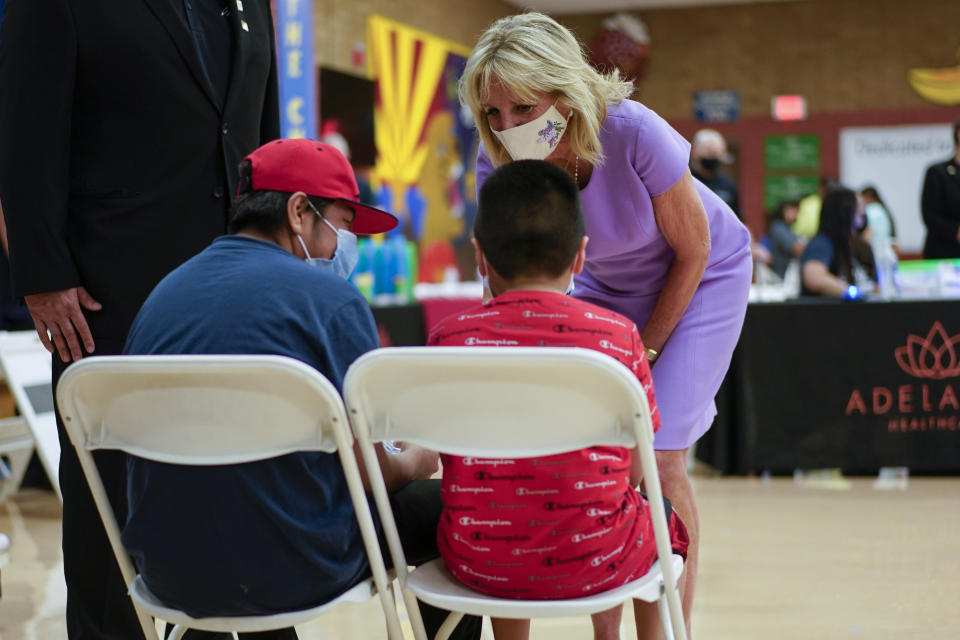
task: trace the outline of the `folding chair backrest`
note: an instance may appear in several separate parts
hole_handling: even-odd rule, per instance
[[[62,416],[75,444],[88,449],[118,449],[143,458],[175,464],[208,465],[248,462],[300,451],[336,451],[337,445],[331,425],[335,422],[347,428],[340,397],[333,385],[313,368],[301,362],[281,356],[198,355],[194,356],[112,356],[87,358],[68,368],[56,389]]]
[[[592,350],[576,348],[399,347],[379,349],[366,354],[351,364],[344,381],[344,401],[369,474],[374,496],[395,568],[407,565],[372,443],[387,440],[400,440],[449,454],[480,457],[535,457],[601,445],[638,447],[649,500],[658,505],[662,497],[653,448],[653,433],[646,393],[634,374],[615,359]],[[675,584],[666,520],[663,510],[651,510],[658,555],[666,584]],[[406,576],[402,570],[397,575],[417,640],[424,636],[415,598],[406,587]],[[682,633],[682,614],[670,614],[676,634]],[[674,590],[669,596],[671,612],[679,612],[679,601]]]
[[[175,355],[171,356],[122,356],[88,357],[68,367],[57,386],[57,398],[66,429],[77,453],[128,589],[135,576],[133,565],[120,540],[120,530],[90,451],[96,449],[116,449],[153,461],[189,465],[215,465],[251,462],[300,451],[338,452],[391,638],[403,637],[358,467],[353,454],[353,441],[339,393],[317,370],[292,358],[266,355]],[[138,608],[137,614],[146,637],[154,638],[149,617]]]
[[[371,441],[402,440],[456,455],[529,457],[579,449],[594,445],[633,447],[639,438],[653,440],[645,391],[634,375],[617,360],[593,350],[574,348],[546,348],[412,347],[381,349],[365,354],[350,367],[344,383],[344,396],[350,412],[362,412]],[[638,420],[642,428],[634,430]]]
[[[31,433],[37,453],[54,490],[60,494],[58,476],[60,449],[51,384],[51,356],[40,341],[36,331],[0,332],[0,365],[21,416]]]

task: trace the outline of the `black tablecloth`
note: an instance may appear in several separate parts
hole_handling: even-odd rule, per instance
[[[796,469],[839,467],[846,473],[876,473],[881,466],[908,466],[912,472],[960,473],[960,301],[849,302],[804,298],[793,302],[749,305],[741,340],[717,400],[718,415],[712,429],[697,444],[697,457],[727,473],[789,473]],[[424,312],[419,304],[373,308],[385,345],[421,345],[425,343]]]
[[[908,466],[912,472],[960,473],[960,301],[844,302],[820,300],[750,305],[731,369],[717,399],[718,416],[713,428],[698,444],[697,457],[728,473],[762,472],[785,473],[797,469],[839,467],[846,473],[875,473],[880,466]]]
[[[423,346],[426,342],[426,335],[423,310],[420,304],[401,304],[403,305],[375,306],[371,308],[380,333],[381,343],[385,346]]]

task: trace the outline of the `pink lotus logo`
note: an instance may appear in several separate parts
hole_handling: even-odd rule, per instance
[[[957,352],[956,346],[960,341],[960,334],[953,336],[948,336],[942,324],[938,321],[933,324],[931,329],[925,338],[912,334],[908,335],[907,345],[896,348],[894,354],[897,362],[904,372],[914,377],[923,378],[941,379],[960,375],[960,357]]]

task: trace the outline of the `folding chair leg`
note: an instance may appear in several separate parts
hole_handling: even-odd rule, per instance
[[[674,640],[672,624],[668,605],[665,592],[657,601],[660,620],[665,640]]]
[[[464,616],[464,612],[451,612],[438,630],[434,640],[447,640]]]
[[[415,595],[401,584],[400,586],[401,594],[414,635],[415,640],[433,640],[425,636],[425,627],[422,618],[418,600]]]
[[[33,446],[13,451],[8,451],[0,454],[9,460],[9,466],[0,458],[0,503],[8,497],[14,494],[19,490],[31,456],[33,452]]]
[[[664,640],[675,640],[676,637],[673,632],[673,618],[670,617],[670,605],[667,601],[667,595],[664,591],[657,600],[657,609],[660,613],[660,626],[663,627],[663,634]],[[678,599],[680,596],[680,589],[675,589]]]

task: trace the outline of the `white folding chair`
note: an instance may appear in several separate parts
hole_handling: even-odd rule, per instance
[[[634,598],[658,603],[666,638],[687,638],[676,584],[683,567],[681,556],[672,554],[653,446],[653,432],[645,390],[633,374],[619,362],[596,351],[574,348],[532,348],[408,347],[381,349],[362,355],[348,370],[344,384],[344,398],[368,473],[395,568],[407,567],[372,444],[384,440],[400,440],[458,456],[519,458],[554,454],[598,445],[639,447],[659,560],[644,577],[615,589],[588,597],[551,601],[503,599],[475,592],[454,579],[439,560],[417,568],[407,575],[399,569],[397,576],[417,640],[425,640],[425,632],[417,612],[416,599],[453,612],[436,636],[445,640],[464,614],[509,618],[556,617],[600,612]]]
[[[277,356],[124,356],[88,357],[68,367],[56,390],[64,424],[78,455],[147,639],[158,637],[151,617],[177,625],[169,638],[178,639],[189,628],[221,632],[253,632],[288,627],[313,619],[334,605],[347,601],[362,602],[379,593],[391,639],[403,638],[395,604],[353,451],[351,436],[340,397],[333,385],[314,369],[294,359]],[[301,451],[338,452],[374,576],[332,601],[309,609],[259,616],[194,618],[163,603],[150,592],[140,576],[136,575],[129,555],[121,545],[119,528],[91,452],[97,449],[114,449],[154,461],[185,465],[241,464]]]
[[[55,492],[60,496],[58,473],[60,450],[51,386],[51,357],[42,344],[36,332],[32,331],[0,332],[0,367],[16,403],[20,416],[0,420],[0,452],[10,461],[9,476],[0,489],[0,501],[18,489],[34,448],[36,448],[39,458]]]

